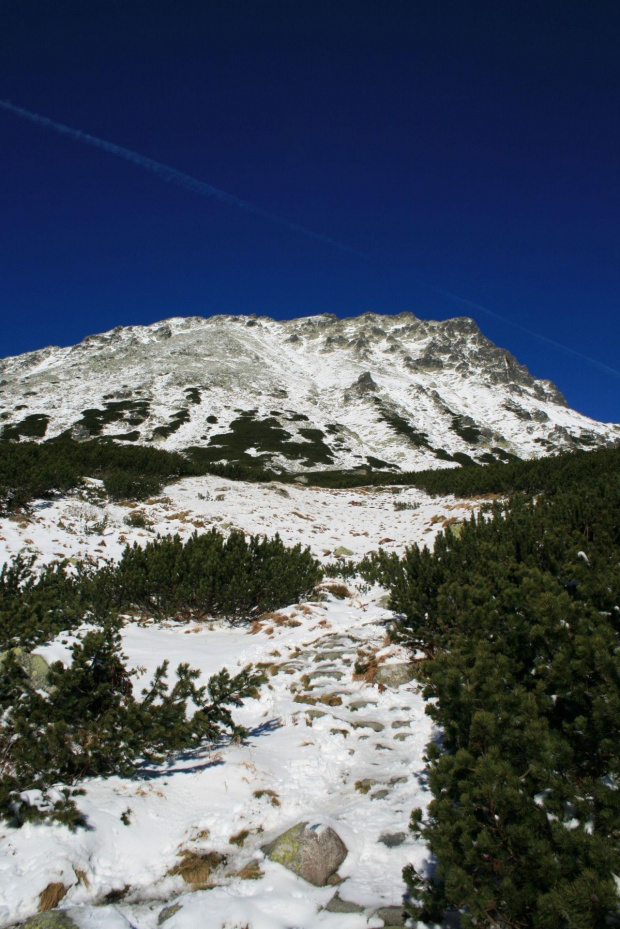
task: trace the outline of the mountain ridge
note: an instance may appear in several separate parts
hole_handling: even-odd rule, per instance
[[[63,348],[53,346],[0,360],[0,437],[4,439],[49,439],[65,434],[81,440],[106,436],[120,442],[154,443],[169,450],[198,446],[214,463],[235,461],[269,466],[277,470],[390,468],[408,470],[539,456],[573,448],[588,448],[620,442],[620,425],[599,423],[568,408],[564,397],[552,382],[535,378],[515,357],[486,338],[472,318],[458,317],[444,321],[422,320],[410,313],[387,316],[369,313],[344,319],[328,314],[281,321],[255,316],[174,317],[146,326],[117,327]]]

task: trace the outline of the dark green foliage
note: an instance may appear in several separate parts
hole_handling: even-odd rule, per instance
[[[42,443],[26,442],[14,443],[0,442],[0,510],[17,510],[27,505],[33,498],[44,497],[56,492],[65,492],[80,485],[84,476],[102,478],[113,497],[143,498],[159,491],[164,483],[184,475],[197,473],[196,467],[186,456],[143,446],[120,446],[108,440],[77,442],[65,437]]]
[[[104,476],[104,486],[107,493],[112,500],[136,500],[145,499],[158,493],[162,486],[161,479],[154,475],[137,474],[131,471],[114,470]]]
[[[492,452],[498,457],[510,457],[510,462],[491,464],[487,466],[470,464],[465,468],[450,468],[411,472],[394,473],[375,471],[361,477],[359,473],[334,470],[306,472],[310,483],[321,487],[348,488],[363,486],[381,486],[385,485],[416,486],[431,494],[444,495],[451,493],[460,496],[472,496],[484,494],[505,494],[521,491],[528,493],[546,492],[553,493],[570,482],[595,480],[608,472],[620,473],[620,445],[612,448],[600,448],[595,451],[573,452],[533,460],[523,461],[498,448],[493,448]]]
[[[427,434],[416,429],[398,413],[393,409],[389,407],[378,397],[374,397],[374,401],[380,415],[381,419],[391,426],[396,433],[408,439],[414,446],[430,448]]]
[[[331,451],[324,441],[324,433],[318,429],[300,429],[300,435],[308,441],[295,441],[290,433],[283,429],[278,419],[272,416],[261,419],[256,416],[256,411],[243,411],[240,416],[231,423],[229,432],[213,436],[203,454],[212,462],[226,460],[255,468],[268,465],[273,455],[277,454],[291,460],[300,460],[309,466],[332,463],[333,459]],[[291,421],[306,421],[308,417],[300,415],[291,417]],[[259,454],[248,454],[248,449],[256,449]]]
[[[45,436],[49,422],[49,416],[42,414],[31,414],[18,423],[4,426],[0,431],[0,439],[4,441],[11,440],[18,441],[21,437],[30,438],[41,438]]]
[[[16,646],[28,649],[47,641],[58,633],[80,625],[85,614],[101,622],[118,610],[137,610],[152,616],[203,616],[207,614],[236,618],[246,618],[256,613],[280,608],[309,596],[321,577],[321,568],[308,549],[286,547],[277,536],[271,539],[256,537],[246,540],[242,532],[232,532],[228,539],[213,530],[203,535],[194,534],[185,544],[177,536],[154,540],[144,548],[127,546],[119,563],[105,565],[98,569],[78,563],[70,572],[66,563],[54,563],[36,573],[32,561],[18,556],[0,571],[0,651]]]
[[[199,387],[189,387],[185,389],[185,393],[188,401],[194,404],[201,404],[201,395]]]
[[[372,468],[383,469],[392,469],[399,470],[399,466],[391,464],[373,456],[369,455],[365,459]]]
[[[242,737],[247,733],[232,720],[231,707],[239,706],[244,698],[255,696],[262,678],[247,667],[232,679],[225,669],[210,679],[207,686],[196,686],[199,673],[185,664],[179,665],[173,685],[167,684],[168,662],[158,667],[151,686],[143,690],[140,701],[134,698],[130,672],[125,666],[121,648],[119,623],[109,620],[100,628],[89,632],[73,648],[73,662],[66,668],[59,661],[50,667],[46,690],[35,689],[20,665],[10,653],[4,661],[0,692],[2,768],[0,776],[0,815],[17,823],[49,815],[70,825],[79,825],[81,817],[67,794],[58,801],[58,784],[73,785],[86,777],[111,775],[130,776],[145,762],[160,762],[175,752],[215,740],[225,735]],[[19,796],[24,789],[40,792],[29,805]],[[189,701],[197,709],[188,717]]]
[[[93,580],[94,585],[117,609],[137,609],[152,616],[189,615],[217,615],[229,617],[247,617],[253,614],[275,609],[308,597],[321,576],[320,568],[308,549],[302,550],[300,545],[288,549],[277,535],[272,539],[253,537],[247,541],[242,531],[233,531],[226,540],[216,529],[201,535],[195,534],[184,544],[178,536],[157,539],[142,548],[136,545],[126,548],[118,566],[100,571]]]
[[[190,421],[191,417],[188,408],[183,408],[172,415],[168,425],[155,427],[152,433],[153,438],[157,437],[165,439],[176,432],[182,425]]]
[[[124,422],[133,426],[140,425],[147,417],[149,413],[149,400],[124,400],[120,401],[108,401],[103,410],[94,408],[83,411],[81,420],[75,425],[87,429],[91,436],[100,436],[105,426],[117,422]]]
[[[70,573],[65,562],[48,565],[40,573],[33,570],[33,560],[19,555],[11,562],[4,564],[0,573],[0,652],[15,645],[28,649],[48,640],[61,631],[72,628],[81,623],[85,610],[85,591],[88,575],[82,566],[77,571]]]
[[[460,911],[462,925],[546,929],[599,929],[619,908],[614,879],[620,847],[620,612],[620,480],[617,451],[558,458],[552,483],[547,471],[549,492],[532,502],[521,495],[462,526],[458,537],[449,530],[438,538],[433,552],[413,546],[401,561],[375,559],[374,571],[391,587],[392,607],[401,613],[398,637],[427,658],[418,665],[430,714],[442,732],[441,743],[428,746],[428,778],[433,797],[425,820],[416,812],[412,827],[425,838],[437,862],[433,881],[423,880],[411,867],[405,871],[409,887],[425,918],[436,920],[445,908]]]
[[[482,434],[480,429],[474,421],[462,415],[452,414],[452,429],[465,441],[471,444],[477,444],[480,440]]]

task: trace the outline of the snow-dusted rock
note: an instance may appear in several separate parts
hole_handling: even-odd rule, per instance
[[[389,687],[397,687],[410,682],[415,678],[415,666],[410,663],[393,663],[380,666],[375,673],[374,678],[375,682],[382,684]]]
[[[315,886],[324,886],[346,858],[348,851],[343,841],[331,827],[320,824],[312,824],[303,821],[279,836],[274,841],[263,847],[265,854],[273,861],[277,862]]]

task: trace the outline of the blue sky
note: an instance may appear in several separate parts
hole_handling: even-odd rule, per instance
[[[439,0],[277,0],[108,0],[98,3],[38,0],[10,0],[3,5],[0,41],[0,98],[175,169],[258,207],[259,213],[183,188],[117,156],[0,110],[0,356],[78,340],[91,332],[178,315],[251,312],[282,318],[325,312],[347,315],[409,311],[428,319],[470,314],[492,340],[509,349],[538,376],[554,380],[574,407],[601,420],[620,421],[619,205],[620,11],[617,2],[571,0],[455,3]]]

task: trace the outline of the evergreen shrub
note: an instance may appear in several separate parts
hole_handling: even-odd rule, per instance
[[[615,881],[620,841],[620,478],[614,468],[591,479],[580,455],[574,467],[563,461],[565,485],[533,500],[517,496],[466,523],[457,537],[449,529],[437,538],[433,552],[412,546],[400,561],[385,555],[364,567],[391,586],[391,607],[401,615],[396,634],[425,660],[417,664],[430,714],[442,737],[428,746],[428,778],[433,797],[426,814],[414,810],[411,827],[426,840],[437,863],[432,878],[409,868],[404,872],[412,898],[411,914],[437,922],[445,910],[458,911],[463,926],[551,929],[599,929],[618,916],[618,896]]]

